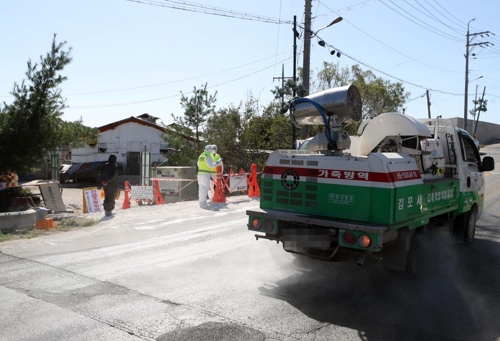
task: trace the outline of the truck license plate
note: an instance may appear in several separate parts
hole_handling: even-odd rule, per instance
[[[290,251],[303,251],[304,249],[325,250],[331,250],[331,236],[329,230],[325,229],[283,229],[283,246],[285,250]]]

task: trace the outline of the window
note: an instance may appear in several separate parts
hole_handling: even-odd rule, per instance
[[[473,140],[467,137],[462,135],[461,137],[463,152],[463,160],[469,162],[473,162],[479,165],[477,155],[476,157],[476,152],[477,150]]]
[[[105,153],[107,149],[107,147],[106,143],[99,143],[98,146],[98,152],[101,153]]]

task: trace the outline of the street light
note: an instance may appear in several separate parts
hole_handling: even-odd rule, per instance
[[[315,37],[318,33],[318,32],[335,24],[343,20],[343,18],[342,17],[338,17],[329,24],[321,28],[315,32],[312,32],[311,30],[311,38]]]
[[[466,42],[466,52],[465,56],[466,60],[465,73],[465,81],[464,102],[464,129],[465,131],[467,127],[468,101],[468,86],[469,82],[468,78],[469,60],[469,26],[471,22],[475,20],[476,19],[471,19],[468,23],[467,27]]]
[[[310,64],[311,42],[311,38],[316,36],[318,32],[339,22],[343,20],[343,17],[338,17],[329,24],[321,28],[314,33],[311,29],[311,1],[306,1],[305,22],[305,26],[303,60],[303,84],[307,94],[309,94],[310,78]],[[304,139],[308,136],[307,130],[307,126],[303,126],[301,130],[301,138]]]
[[[315,37],[320,31],[333,25],[343,20],[343,17],[338,17],[329,24],[325,26],[314,32],[310,28],[310,14],[306,19],[306,23],[305,30],[306,34],[304,34],[304,45],[303,68],[303,85],[309,95],[310,60],[310,56],[311,38]],[[308,31],[311,34],[307,34]],[[306,14],[308,13],[306,10]]]
[[[478,77],[474,79],[469,81],[469,83],[470,83],[476,80],[483,78],[483,76],[479,76],[481,77]]]

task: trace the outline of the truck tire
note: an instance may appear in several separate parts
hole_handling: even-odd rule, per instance
[[[463,213],[456,217],[454,224],[454,229],[453,234],[457,241],[467,246],[471,245],[475,235],[476,226],[477,212],[476,206],[473,206],[469,212]]]
[[[464,222],[464,228],[463,243],[468,246],[472,244],[475,234],[476,226],[477,212],[475,207],[474,207],[468,212],[467,217]]]

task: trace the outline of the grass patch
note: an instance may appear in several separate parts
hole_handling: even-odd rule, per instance
[[[95,225],[98,221],[97,219],[85,218],[64,218],[65,219],[63,219],[59,221],[54,221],[56,230],[66,230],[81,227],[87,227]]]
[[[11,235],[9,234],[3,234],[1,230],[0,233],[0,242],[4,242],[7,241],[11,239]]]
[[[12,240],[24,239],[28,239],[36,237],[40,235],[45,235],[52,234],[59,231],[66,231],[77,228],[83,227],[87,227],[95,225],[98,221],[97,219],[81,218],[65,218],[58,221],[54,221],[55,228],[46,230],[33,228],[21,231],[17,231],[12,233],[5,233],[5,234],[0,231],[0,242],[4,242]]]
[[[41,234],[43,234],[44,230],[38,230],[33,227],[32,229],[25,229],[27,230],[18,231],[10,233],[5,233],[5,234],[0,231],[0,242],[4,242],[12,240],[23,239],[28,239],[33,238]]]

